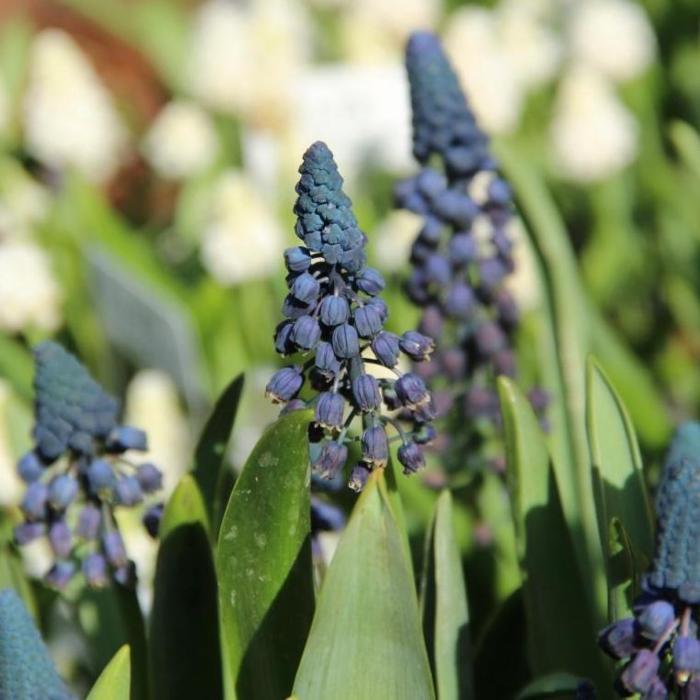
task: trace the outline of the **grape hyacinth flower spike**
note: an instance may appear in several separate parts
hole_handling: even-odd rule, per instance
[[[118,424],[118,403],[97,384],[78,360],[56,343],[46,341],[35,348],[35,421],[33,429],[34,448],[18,461],[18,474],[28,484],[21,505],[25,521],[15,528],[15,538],[20,546],[45,535],[48,540],[56,560],[44,579],[51,585],[62,589],[81,570],[87,584],[93,587],[105,586],[111,579],[125,585],[132,585],[135,577],[134,565],[128,558],[114,513],[116,507],[135,507],[161,488],[161,471],[151,463],[135,463],[124,453],[147,450],[147,439],[144,432],[136,428]]]
[[[467,440],[472,439],[463,426],[481,420],[489,424],[499,420],[498,402],[493,382],[494,375],[514,376],[516,371],[512,337],[518,323],[518,309],[504,282],[514,268],[510,231],[513,205],[510,187],[498,173],[486,134],[480,129],[438,38],[430,32],[415,32],[407,43],[405,60],[409,81],[413,120],[413,154],[422,167],[416,175],[396,184],[395,199],[397,206],[418,214],[424,220],[411,250],[412,271],[404,287],[410,300],[422,309],[420,331],[435,338],[437,346],[433,359],[418,370],[433,391],[440,415],[448,413],[459,429],[448,432]],[[542,400],[536,409],[541,418],[544,410]],[[467,445],[455,445],[461,455]]]
[[[700,641],[697,636],[700,619],[700,470],[700,423],[690,422],[681,426],[675,435],[665,462],[656,500],[657,530],[655,553],[651,567],[642,579],[642,592],[633,606],[634,617],[619,620],[603,630],[599,636],[599,644],[606,653],[616,660],[625,660],[617,680],[617,690],[622,697],[640,693],[643,698],[664,698],[669,697],[700,698]]]
[[[348,459],[348,443],[359,439],[362,457],[350,472],[349,486],[361,491],[372,469],[386,466],[389,456],[388,428],[393,428],[401,442],[397,457],[408,474],[424,465],[422,445],[434,431],[426,429],[435,415],[431,396],[420,376],[413,373],[402,374],[397,368],[400,352],[417,361],[428,358],[434,345],[430,338],[413,330],[398,336],[384,329],[389,309],[379,296],[385,285],[379,272],[366,266],[366,235],[360,230],[331,152],[323,142],[316,142],[305,152],[296,189],[298,196],[294,209],[297,219],[295,230],[303,245],[285,251],[288,293],[281,310],[285,318],[275,332],[275,347],[282,356],[299,355],[299,363],[283,368],[272,377],[265,392],[273,401],[285,404],[284,411],[313,406],[315,414],[310,430],[310,453],[313,471],[330,480],[340,472]],[[391,378],[378,378],[370,370],[378,364]],[[351,437],[353,423],[361,424],[360,436]],[[399,409],[398,415],[390,415],[386,409]],[[307,399],[302,398],[302,388],[307,387]]]

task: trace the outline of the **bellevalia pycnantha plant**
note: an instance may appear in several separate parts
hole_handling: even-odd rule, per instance
[[[490,151],[489,140],[477,124],[438,38],[429,32],[416,32],[410,37],[405,51],[413,118],[413,154],[422,167],[419,174],[399,182],[395,188],[396,205],[423,216],[423,224],[411,250],[412,272],[405,285],[408,297],[423,310],[419,329],[436,340],[437,350],[431,361],[416,370],[434,391],[439,415],[449,414],[459,429],[448,431],[461,466],[469,433],[463,427],[474,419],[498,420],[499,403],[492,382],[493,375],[514,376],[517,370],[511,341],[520,316],[514,299],[502,283],[514,268],[511,239],[508,231],[513,207],[510,187],[497,173],[497,164]],[[547,403],[544,391],[531,392],[534,407],[541,412]]]
[[[378,271],[366,266],[366,236],[360,229],[342,185],[343,181],[329,147],[317,141],[305,152],[296,189],[298,196],[294,209],[297,219],[295,231],[304,245],[285,250],[288,292],[282,310],[285,320],[276,328],[275,347],[282,356],[299,355],[299,363],[279,370],[269,381],[266,393],[274,401],[286,404],[284,411],[313,406],[315,414],[310,431],[310,454],[313,471],[331,480],[346,464],[353,423],[360,423],[361,460],[351,470],[349,487],[361,491],[372,469],[385,466],[389,458],[388,428],[392,426],[401,443],[396,453],[405,473],[414,472],[424,465],[423,445],[434,437],[432,399],[421,377],[411,372],[402,374],[397,368],[400,352],[419,362],[428,358],[434,346],[431,338],[412,330],[398,336],[383,329],[389,310],[379,295],[386,284]],[[369,370],[376,365],[388,369],[393,378],[378,378]],[[311,390],[306,399],[300,397],[300,392],[307,381]],[[390,415],[385,408],[399,413]],[[408,427],[399,422],[404,418]]]
[[[700,440],[700,423],[686,423],[679,428],[667,455],[656,498],[657,531],[655,552],[651,566],[642,579],[642,592],[633,605],[634,617],[618,621],[604,629],[599,638],[600,646],[613,658],[626,660],[617,678],[617,690],[623,696],[639,693],[647,700],[662,700],[677,691],[687,700],[700,698],[700,641],[698,637],[698,623],[700,619],[700,461],[697,451]]]
[[[27,486],[21,505],[25,521],[15,528],[15,540],[22,545],[43,536],[47,537],[56,560],[44,579],[51,585],[61,589],[74,577],[80,564],[86,582],[93,587],[105,586],[111,578],[124,585],[133,585],[135,574],[134,564],[129,560],[114,514],[114,508],[136,506],[161,487],[162,477],[160,470],[150,462],[135,464],[124,454],[129,450],[143,451],[147,450],[147,435],[137,428],[118,424],[119,403],[95,382],[81,363],[55,342],[44,342],[35,349],[34,447],[18,461],[18,473]],[[153,535],[161,507],[156,505],[146,513],[145,524]]]

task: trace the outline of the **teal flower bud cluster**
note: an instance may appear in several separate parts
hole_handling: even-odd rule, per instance
[[[101,388],[77,359],[54,342],[44,342],[35,349],[35,423],[33,428],[34,448],[19,460],[16,470],[28,486],[20,505],[25,521],[15,528],[15,539],[20,546],[42,537],[47,538],[56,560],[44,579],[50,585],[62,589],[80,570],[89,586],[103,587],[112,579],[124,585],[132,585],[135,577],[134,565],[128,558],[114,515],[114,508],[137,506],[162,487],[161,471],[149,462],[133,463],[125,452],[147,450],[147,435],[137,428],[117,424],[118,402]]]
[[[417,362],[427,359],[433,350],[433,340],[414,330],[399,336],[384,330],[389,310],[379,295],[386,284],[379,272],[366,266],[366,236],[360,230],[331,152],[324,143],[316,142],[305,152],[299,173],[296,232],[305,245],[285,251],[288,293],[282,308],[285,320],[279,325],[274,336],[276,350],[283,356],[301,355],[300,363],[280,369],[271,379],[265,392],[274,401],[285,404],[285,411],[311,406],[316,414],[310,433],[310,452],[313,470],[323,478],[334,479],[348,460],[348,442],[358,439],[362,458],[352,469],[348,485],[360,491],[373,468],[386,466],[389,458],[388,427],[393,427],[401,443],[397,455],[407,474],[424,466],[422,446],[435,435],[428,427],[435,414],[431,396],[421,378],[413,373],[403,374],[396,368],[401,352]],[[383,366],[390,378],[378,378],[368,371],[371,365]],[[363,427],[357,439],[349,434],[356,419]],[[406,419],[403,425],[383,409],[399,410],[398,419]],[[311,388],[307,399],[300,398],[306,384]]]
[[[8,700],[73,700],[74,697],[68,690],[59,676],[38,631],[20,598],[14,590],[9,588],[0,590],[0,698]]]
[[[700,618],[700,490],[700,423],[690,422],[678,428],[666,459],[656,498],[657,530],[655,553],[651,567],[642,580],[642,593],[633,605],[634,617],[617,621],[602,631],[598,643],[612,658],[625,660],[617,680],[617,690],[622,697],[638,693],[644,698],[665,698],[669,697],[700,698],[700,640],[697,635]]]

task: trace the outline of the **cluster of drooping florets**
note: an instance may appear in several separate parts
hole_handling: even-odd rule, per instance
[[[441,415],[455,408],[456,418],[462,426],[467,418],[499,419],[498,400],[490,377],[494,375],[514,376],[516,364],[511,339],[518,322],[518,307],[503,282],[513,270],[512,242],[508,230],[513,208],[510,187],[497,173],[486,135],[480,130],[437,37],[425,31],[412,34],[406,48],[406,64],[410,85],[413,119],[414,155],[424,168],[415,176],[396,184],[395,193],[396,205],[423,216],[423,225],[411,249],[412,272],[405,285],[409,298],[423,309],[420,330],[437,340],[437,352],[419,373],[435,391],[435,400]],[[533,403],[543,410],[547,398],[539,391]]]
[[[276,328],[275,347],[281,355],[302,354],[302,363],[281,369],[270,379],[266,393],[275,401],[287,404],[284,411],[313,405],[316,414],[310,432],[310,451],[313,470],[331,480],[346,463],[354,419],[361,421],[361,460],[352,469],[349,486],[360,491],[373,468],[386,466],[389,456],[388,424],[394,426],[401,443],[396,454],[406,473],[414,472],[425,464],[422,446],[435,435],[430,422],[434,417],[433,402],[423,380],[415,373],[401,373],[397,368],[400,352],[417,362],[428,358],[434,346],[431,338],[412,330],[399,336],[383,329],[389,311],[379,295],[385,284],[379,272],[365,265],[365,236],[359,228],[332,154],[325,144],[317,141],[305,152],[296,189],[298,196],[294,209],[298,219],[295,230],[304,245],[285,251],[288,291],[282,310],[285,320]],[[298,397],[307,378],[313,393],[307,401]],[[372,366],[383,367],[390,378],[379,378],[369,371]],[[396,419],[405,419],[413,426],[406,430]],[[388,416],[382,405],[398,414]]]
[[[679,428],[666,460],[656,500],[657,528],[656,548],[652,565],[642,580],[642,593],[633,606],[634,617],[619,620],[603,630],[599,638],[600,646],[613,658],[626,660],[617,680],[617,690],[622,697],[639,693],[648,700],[662,700],[667,697],[700,698],[700,641],[697,636],[700,619],[700,451],[700,423],[687,423]]]
[[[106,585],[111,578],[124,585],[133,583],[135,573],[133,563],[129,559],[114,516],[114,507],[134,507],[161,487],[162,476],[160,470],[150,462],[135,464],[125,454],[129,450],[146,451],[147,435],[137,428],[117,424],[119,404],[98,385],[79,361],[55,342],[44,342],[35,349],[35,422],[33,430],[34,448],[19,460],[18,473],[28,486],[20,506],[26,520],[15,528],[15,538],[20,545],[42,537],[47,537],[56,559],[45,578],[50,585],[62,588],[72,579],[80,566],[87,584],[94,587]],[[156,506],[145,515],[150,531],[154,530],[153,515],[159,512]]]

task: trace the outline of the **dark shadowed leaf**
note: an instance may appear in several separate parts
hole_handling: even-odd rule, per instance
[[[221,524],[216,555],[224,664],[227,681],[239,697],[276,700],[289,696],[313,614],[314,601],[310,541],[310,476],[307,429],[312,416],[309,411],[297,411],[281,418],[266,431],[250,455],[234,487]]]
[[[575,698],[581,689],[590,687],[590,682],[567,673],[554,673],[536,679],[527,685],[517,696],[516,700],[537,700],[544,698],[554,699]]]
[[[354,508],[347,527],[341,538],[323,583],[313,624],[294,684],[294,693],[304,700],[356,700],[360,698],[379,698],[390,700],[417,698],[428,700],[435,697],[428,659],[421,631],[417,601],[412,574],[404,553],[403,537],[397,524],[382,472],[374,472]]]
[[[203,697],[215,700],[223,695],[217,607],[217,586],[204,503],[195,481],[189,473],[182,478],[166,507],[160,529],[161,542],[158,554],[154,586],[154,597],[151,617],[149,646],[153,697],[169,699]]]

